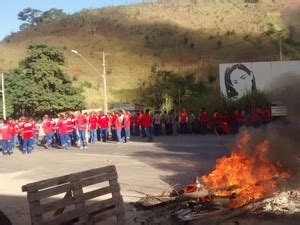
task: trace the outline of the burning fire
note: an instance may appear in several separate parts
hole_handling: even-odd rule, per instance
[[[269,148],[269,143],[267,139],[263,141],[255,147],[254,154],[250,155],[246,153],[246,146],[249,142],[251,138],[249,133],[245,132],[231,155],[223,157],[217,160],[215,169],[211,173],[200,178],[206,188],[214,191],[214,195],[219,196],[227,196],[232,197],[229,207],[236,208],[244,205],[253,200],[261,198],[275,192],[277,187],[278,182],[284,180],[290,176],[289,172],[285,171],[283,167],[278,163],[274,163],[268,160],[267,156],[267,152]],[[187,186],[183,191],[187,193],[197,191],[199,187],[196,182]]]

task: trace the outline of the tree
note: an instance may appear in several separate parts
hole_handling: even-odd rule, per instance
[[[184,107],[190,105],[194,96],[198,96],[200,94],[206,93],[208,89],[204,81],[201,80],[197,80],[193,74],[177,74],[171,71],[157,70],[155,66],[151,68],[151,73],[147,82],[145,82],[140,86],[139,91],[140,101],[150,107],[156,108],[157,109],[162,108],[166,108],[165,104],[166,105],[178,106],[180,100],[180,105]]]
[[[38,19],[38,23],[49,21],[51,21],[59,19],[67,15],[66,14],[62,9],[51,8],[51,9],[44,12],[42,14]]]
[[[38,20],[42,13],[43,12],[37,9],[27,8],[24,9],[18,13],[18,19],[27,22],[22,24],[21,23],[20,30],[21,30],[30,26],[36,25],[38,22]]]
[[[11,76],[7,77],[6,82],[6,86],[8,103],[13,109],[13,115],[16,116],[24,115],[31,116],[41,116],[44,114],[53,114],[64,111],[73,110],[78,110],[84,108],[84,99],[80,92],[80,90],[74,87],[69,77],[64,73],[60,67],[60,65],[64,65],[64,57],[62,53],[53,47],[43,44],[31,44],[28,48],[28,56],[19,64],[18,68],[14,70]]]

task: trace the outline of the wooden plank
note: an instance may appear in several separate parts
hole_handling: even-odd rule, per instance
[[[119,214],[125,213],[124,209],[119,207],[114,207],[116,208],[113,208],[98,214],[91,218],[91,219],[88,224],[88,225],[92,225],[96,223],[107,219],[111,217],[112,217],[116,216],[115,217]]]
[[[75,206],[76,209],[79,209],[84,208],[85,204],[85,202],[83,198],[82,199],[83,191],[80,180],[74,180],[74,183],[78,183],[79,185],[79,187],[74,190],[73,189],[74,200],[76,201]],[[79,222],[80,222],[84,223],[88,221],[88,215],[84,215],[80,217],[79,218]]]
[[[31,214],[31,220],[33,225],[40,224],[43,220],[43,215],[40,211],[40,213],[36,213],[34,216],[33,213],[36,208],[40,208],[41,205],[39,200],[35,201],[34,201],[29,204],[29,206]]]
[[[89,205],[82,208],[70,211],[63,214],[54,218],[50,218],[46,219],[43,223],[40,224],[45,225],[55,225],[59,224],[63,222],[69,221],[73,219],[78,218],[80,217],[88,214],[101,209],[110,207],[114,206],[114,202],[111,197],[111,199],[106,200]]]
[[[22,187],[22,191],[25,192],[25,191],[30,192],[56,185],[59,185],[67,183],[76,179],[82,179],[86,177],[95,176],[100,174],[111,173],[116,173],[116,169],[115,166],[106,166],[108,167],[98,168],[94,169],[76,173],[71,174],[58,177],[44,180],[37,182],[30,183],[23,186]]]
[[[56,216],[62,214],[65,208],[66,207],[63,207],[58,209],[54,212],[53,216]],[[68,191],[65,195],[63,199],[67,199],[72,197],[72,192],[70,191]]]
[[[69,184],[65,184],[60,186],[55,187],[40,191],[36,192],[29,192],[27,196],[28,201],[31,202],[37,200],[38,200],[52,196],[57,195],[62,193],[67,192],[72,190],[72,186],[70,182]]]
[[[92,185],[99,183],[105,182],[106,181],[113,180],[118,178],[116,173],[112,173],[110,174],[105,174],[101,175],[88,178],[85,179],[80,181],[82,187],[84,187]]]
[[[76,197],[74,196],[70,198],[57,200],[57,201],[50,202],[42,205],[40,205],[38,209],[35,209],[35,211],[33,214],[45,213],[51,211],[61,208],[76,204],[82,202],[104,195],[112,193],[117,193],[121,190],[120,189],[119,187],[110,188],[112,187],[106,187],[98,189],[89,192],[83,193],[80,196]]]
[[[49,197],[55,195],[60,194],[77,188],[79,188],[75,186],[78,185],[82,187],[84,187],[107,181],[111,179],[117,179],[117,175],[115,174],[109,175],[111,174],[103,174],[101,175],[92,177],[82,180],[78,183],[70,183],[50,188],[36,192],[33,193],[29,192],[27,197],[29,202]]]
[[[117,224],[119,225],[123,225],[127,224],[126,219],[125,213],[121,213],[124,211],[125,212],[123,201],[123,199],[120,192],[115,192],[111,194],[115,205],[123,210],[122,212],[117,214]],[[110,180],[109,183],[111,186],[116,187],[120,187],[119,183],[118,183],[117,179],[113,180]]]

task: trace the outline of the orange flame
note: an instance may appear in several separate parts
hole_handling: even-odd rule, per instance
[[[228,207],[236,208],[246,204],[253,200],[261,198],[275,192],[277,188],[277,183],[289,177],[289,173],[283,169],[283,167],[278,163],[274,163],[268,160],[267,155],[269,144],[268,140],[265,140],[255,147],[255,151],[253,155],[248,155],[245,148],[251,138],[249,133],[245,132],[231,155],[218,159],[216,163],[216,168],[209,174],[200,178],[206,188],[216,191],[213,194],[220,196],[233,196],[233,197]],[[195,192],[194,184],[189,184],[184,190],[186,192]]]

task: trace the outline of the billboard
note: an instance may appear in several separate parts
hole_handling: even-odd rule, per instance
[[[288,74],[296,74],[300,75],[300,61],[272,61],[268,62],[251,62],[239,63],[221,64],[219,65],[220,85],[221,92],[227,97],[231,99],[237,99],[248,93],[251,93],[252,91],[259,90],[263,91],[270,90],[274,87],[277,79]]]

